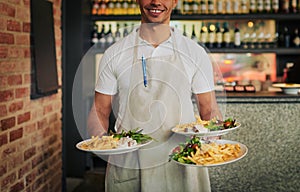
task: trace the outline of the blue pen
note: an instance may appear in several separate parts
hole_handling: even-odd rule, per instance
[[[146,66],[146,61],[144,55],[142,55],[142,66],[143,72],[144,86],[147,87],[147,81]]]

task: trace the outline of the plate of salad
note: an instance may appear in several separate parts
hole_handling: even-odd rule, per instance
[[[244,144],[235,141],[225,140],[219,140],[207,141],[201,140],[201,138],[196,136],[192,136],[192,138],[183,143],[176,147],[172,150],[169,156],[169,160],[184,166],[207,167],[223,165],[235,162],[241,159],[247,155],[248,149]]]
[[[195,135],[203,137],[214,136],[219,136],[223,135],[240,127],[241,125],[240,123],[235,120],[237,119],[229,118],[225,119],[224,121],[214,118],[208,121],[201,120],[199,116],[196,116],[196,121],[189,123],[184,124],[180,124],[173,128],[172,129],[173,132],[179,134],[188,136],[192,136]]]
[[[92,136],[90,139],[84,140],[76,144],[76,148],[83,151],[88,152],[90,152],[101,155],[111,155],[127,153],[137,150],[140,148],[149,144],[153,141],[152,137],[146,134],[141,134],[142,130],[134,129],[127,131],[127,132],[123,130],[122,132],[118,133],[111,133],[107,135],[100,137],[96,136]]]

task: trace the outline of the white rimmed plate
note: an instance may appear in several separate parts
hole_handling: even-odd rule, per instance
[[[241,124],[237,122],[235,127],[230,128],[221,130],[210,131],[208,128],[206,131],[201,132],[194,132],[191,127],[190,129],[189,127],[188,132],[185,132],[183,129],[179,128],[176,127],[171,129],[174,133],[183,135],[187,136],[191,136],[195,135],[201,137],[218,136],[224,135],[240,127],[241,125]]]
[[[218,144],[239,144],[241,150],[240,151],[237,158],[233,158],[229,160],[226,161],[213,164],[200,165],[190,164],[181,163],[172,159],[172,161],[176,163],[184,166],[199,167],[208,167],[219,166],[229,164],[237,161],[245,157],[248,152],[248,150],[247,146],[239,142],[227,140],[215,140],[211,142],[214,142]],[[175,149],[175,148],[170,152],[172,153]],[[203,142],[205,142],[204,140]]]
[[[111,149],[100,150],[96,150],[86,149],[81,147],[82,145],[83,144],[90,141],[92,139],[89,139],[82,141],[76,144],[76,148],[83,151],[87,152],[91,152],[95,154],[102,155],[113,155],[127,153],[132,152],[139,149],[140,148],[149,144],[154,140],[149,140],[148,142],[140,144],[135,145],[135,146],[119,148]]]
[[[300,89],[300,84],[294,84],[290,83],[292,84],[286,83],[278,83],[271,85],[276,88],[281,88],[284,93],[287,94],[298,94]]]

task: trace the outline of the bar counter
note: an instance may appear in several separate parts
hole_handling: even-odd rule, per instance
[[[235,191],[244,192],[252,192],[263,191],[268,192],[299,191],[300,185],[300,152],[299,148],[300,144],[300,95],[286,95],[280,92],[261,92],[257,93],[227,93],[226,98],[226,117],[233,117],[241,123],[241,127],[222,137],[222,139],[232,140],[240,142],[244,144],[248,147],[248,154],[242,159],[233,163],[221,166],[209,168],[212,190],[214,192],[230,192]]]

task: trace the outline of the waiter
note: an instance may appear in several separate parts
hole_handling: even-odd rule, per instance
[[[208,120],[214,117],[221,117],[215,98],[212,65],[209,58],[204,49],[175,29],[169,26],[172,9],[176,7],[177,0],[137,0],[141,13],[141,25],[133,30],[131,34],[117,42],[105,51],[99,66],[99,74],[96,87],[94,109],[97,115],[98,126],[89,129],[90,135],[97,135],[101,136],[107,133],[109,125],[109,116],[113,108],[117,120],[115,127],[116,131],[135,129],[139,127],[143,129],[143,134],[148,134],[156,140],[138,151],[119,155],[113,155],[109,157],[106,178],[106,191],[117,192],[123,191],[128,192],[168,191],[173,192],[194,191],[210,191],[209,177],[207,168],[186,167],[172,162],[168,162],[168,155],[171,149],[180,142],[184,142],[186,138],[172,133],[171,129],[178,124],[191,122],[195,121],[195,109],[191,98],[194,96],[197,102],[199,114],[203,120]]]

